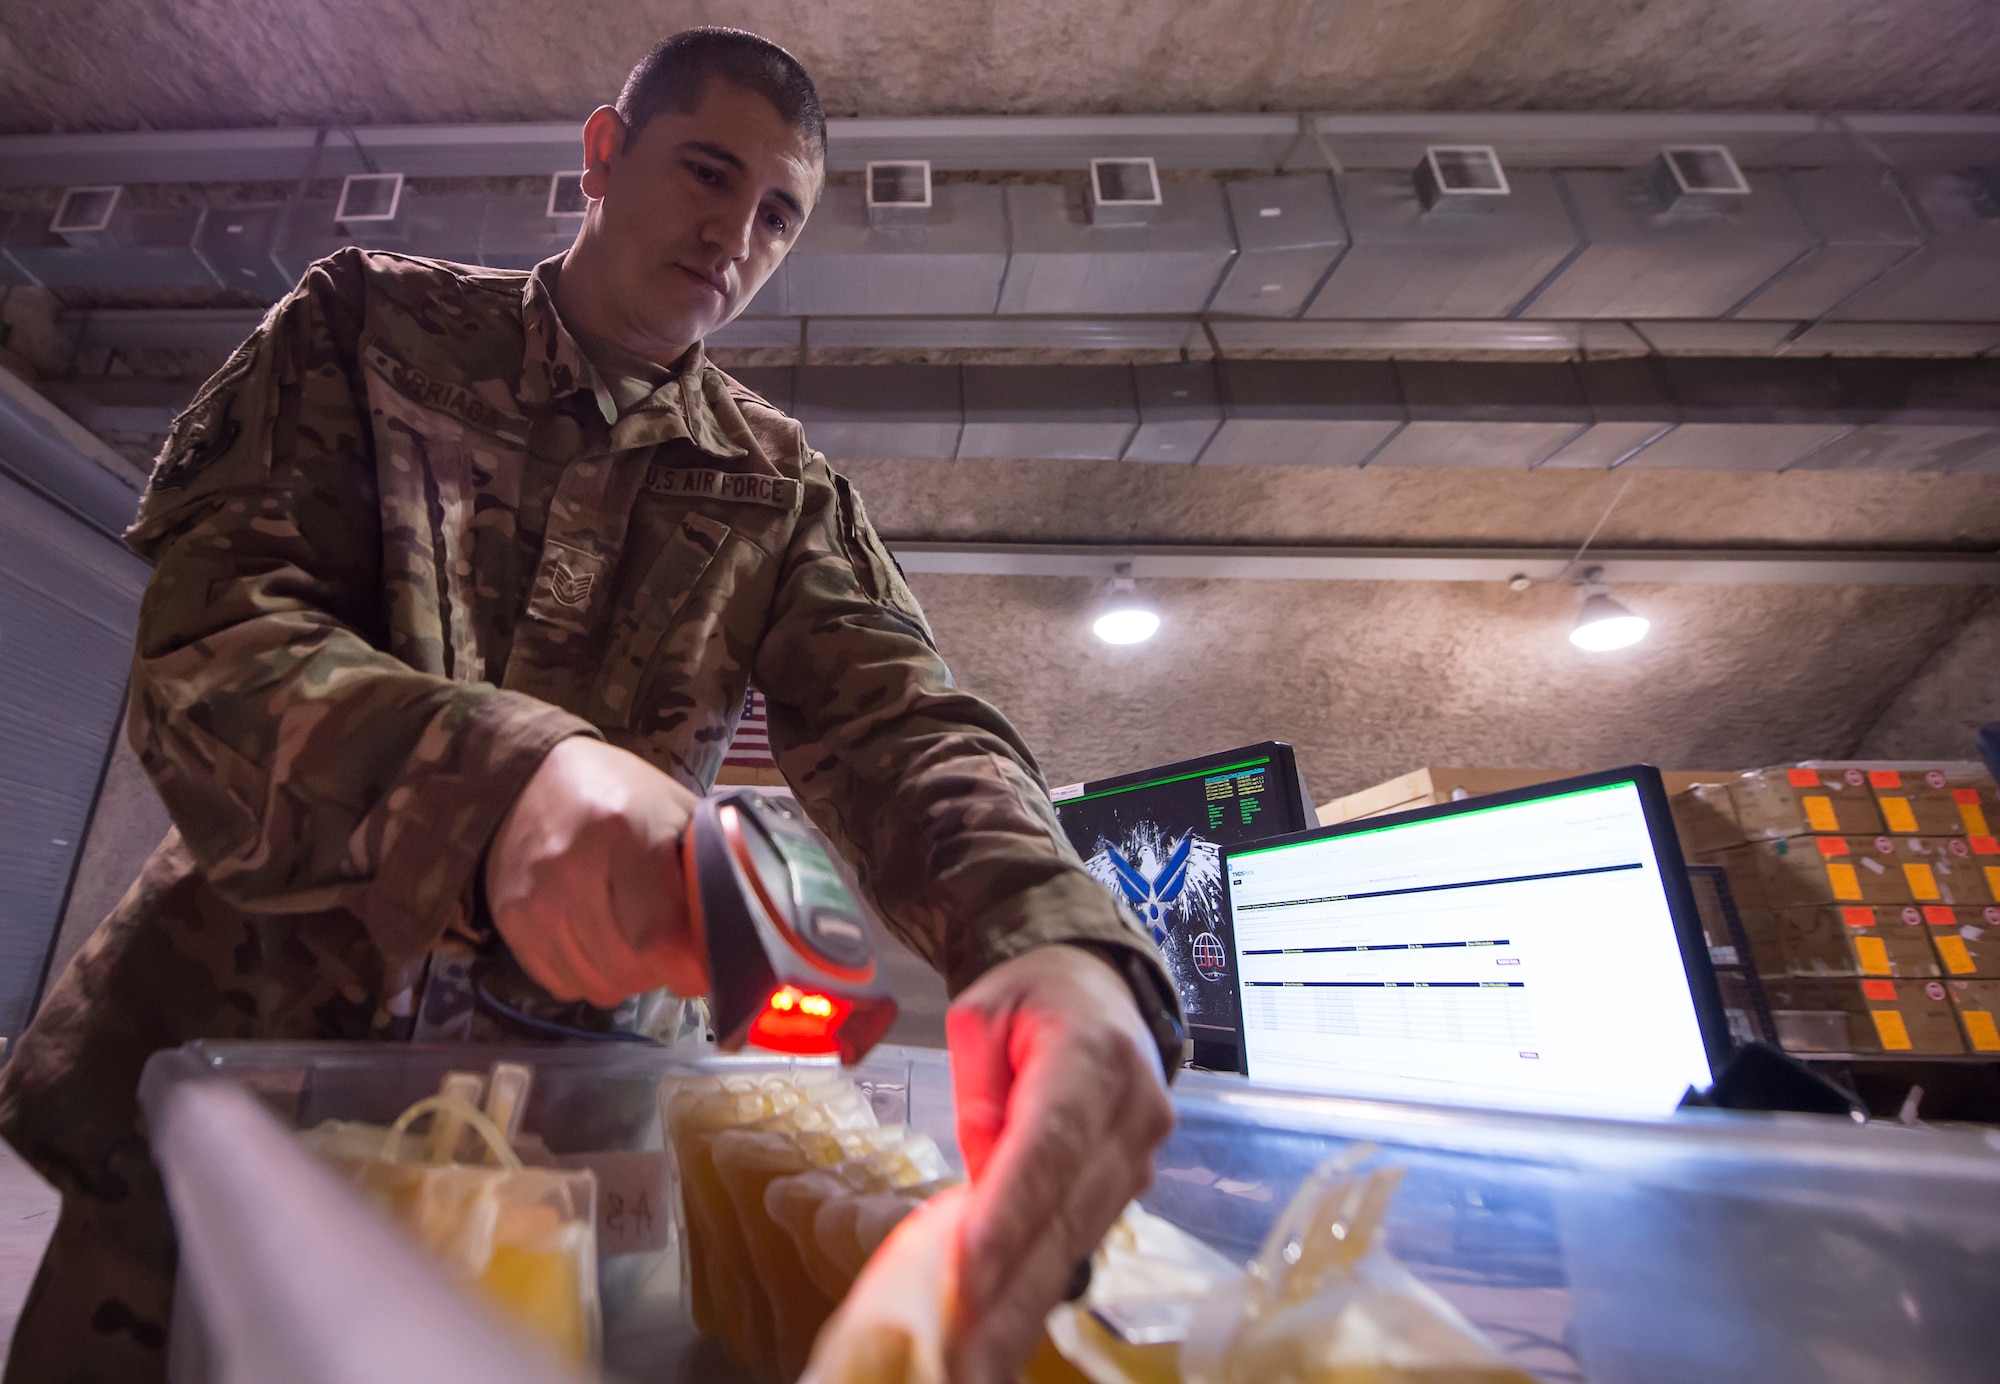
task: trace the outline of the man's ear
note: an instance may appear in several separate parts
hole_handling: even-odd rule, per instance
[[[610,165],[614,157],[623,152],[627,133],[625,123],[613,107],[600,105],[587,119],[583,131],[584,170],[581,182],[583,193],[594,200],[601,200],[605,195],[608,184]]]

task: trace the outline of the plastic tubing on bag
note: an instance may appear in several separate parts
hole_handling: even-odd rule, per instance
[[[525,1167],[494,1120],[459,1095],[439,1095],[414,1102],[388,1130],[334,1121],[304,1133],[300,1138],[382,1206],[437,1258],[480,1289],[513,1323],[576,1364],[594,1364],[601,1345],[601,1306],[596,1275],[596,1179],[590,1171]],[[474,1131],[494,1159],[493,1165],[451,1162],[459,1131]],[[433,1136],[414,1145],[420,1157],[405,1162],[405,1132],[425,1115],[434,1119]],[[422,1161],[438,1154],[448,1161]]]

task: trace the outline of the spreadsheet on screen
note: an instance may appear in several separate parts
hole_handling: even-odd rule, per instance
[[[1669,1113],[1689,1087],[1705,1088],[1711,1080],[1709,1057],[1639,787],[1625,780],[1336,835],[1232,852],[1225,858],[1249,1077],[1260,1084],[1458,1105],[1611,1116]]]

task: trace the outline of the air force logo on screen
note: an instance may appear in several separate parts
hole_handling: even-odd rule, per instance
[[[1106,846],[1105,853],[1114,871],[1119,889],[1149,928],[1156,944],[1164,946],[1168,939],[1167,913],[1178,900],[1188,881],[1188,867],[1194,837],[1191,831],[1184,834],[1170,853],[1166,862],[1151,876],[1135,865],[1116,847]]]

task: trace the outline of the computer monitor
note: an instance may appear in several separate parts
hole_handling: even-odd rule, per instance
[[[1161,949],[1188,1018],[1194,1065],[1212,1070],[1241,1071],[1239,1010],[1232,938],[1223,892],[1220,853],[1224,847],[1296,832],[1315,822],[1290,744],[1272,741],[1052,791],[1059,822],[1091,873],[1142,917]]]
[[[1635,766],[1225,849],[1222,864],[1240,982],[1247,1076],[1258,1084],[1476,1107],[1621,1117],[1670,1113],[1689,1087],[1705,1089],[1731,1049],[1721,1001],[1657,769]]]

